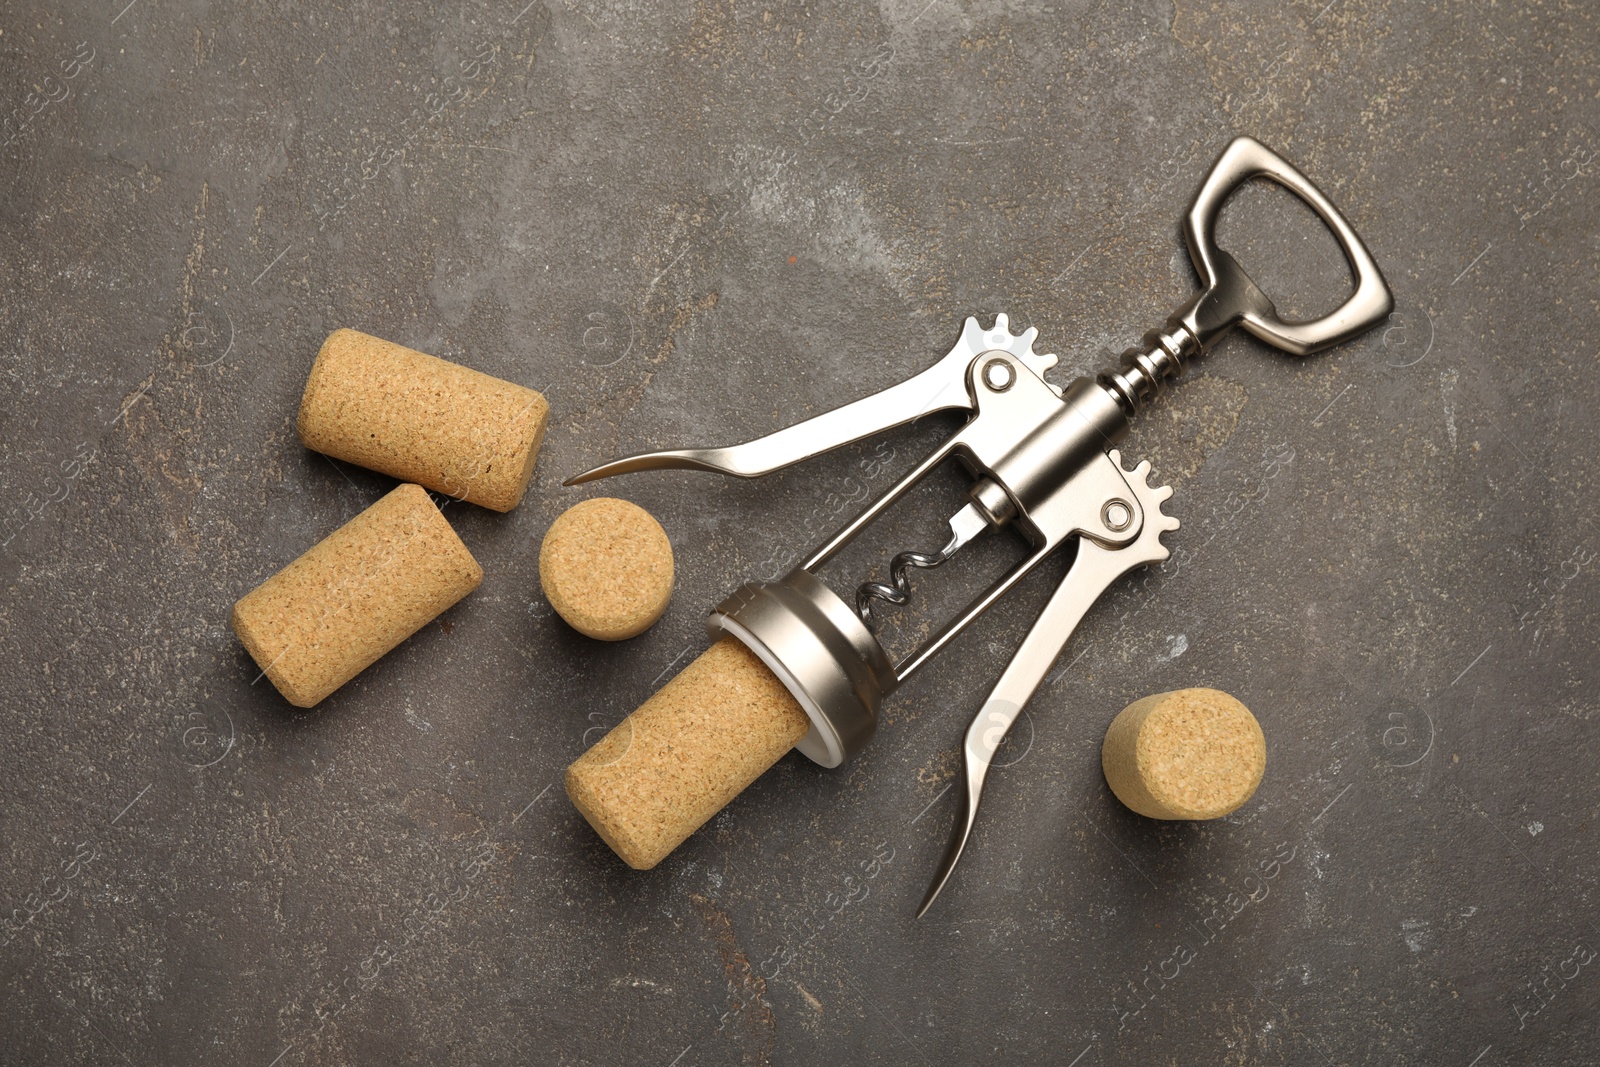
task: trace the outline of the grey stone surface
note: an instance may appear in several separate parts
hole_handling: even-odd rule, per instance
[[[884,0],[883,4],[270,2],[14,0],[0,13],[0,443],[0,927],[0,1058],[7,1063],[522,1063],[1593,1064],[1600,1022],[1596,774],[1596,295],[1600,272],[1600,14],[1592,4],[1332,0],[1204,4]],[[753,484],[669,473],[564,491],[561,478],[624,451],[750,437],[895,381],[944,353],[967,315],[1005,311],[1063,357],[1058,382],[1104,363],[1188,295],[1192,281],[1175,222],[1212,156],[1242,131],[1296,159],[1356,221],[1397,290],[1392,322],[1340,350],[1298,362],[1231,338],[1136,427],[1125,448],[1177,487],[1175,561],[1120,587],[1093,612],[1021,725],[962,867],[926,920],[911,917],[944,844],[959,735],[1048,588],[1032,581],[892,701],[874,747],[835,773],[790,756],[654,872],[626,871],[573,812],[558,784],[563,766],[703,646],[703,611],[740,580],[787,565],[952,428],[938,419]],[[226,623],[231,602],[386,491],[389,480],[302,450],[292,432],[299,393],[320,340],[350,325],[547,391],[554,418],[529,497],[509,516],[451,504],[446,512],[488,573],[483,588],[311,713],[293,710],[257,674]],[[1255,710],[1269,739],[1268,776],[1252,804],[1214,825],[1158,825],[1121,810],[1100,778],[1099,739],[1117,709],[1145,694],[1196,684],[1228,689]],[[667,617],[636,641],[600,646],[566,630],[537,593],[537,544],[559,511],[594,491],[628,496],[657,514],[678,546],[679,584]],[[1340,284],[1331,242],[1285,197],[1250,189],[1226,218],[1226,241],[1291,309],[1326,307]],[[933,530],[950,483],[900,515],[837,578],[848,586]],[[909,640],[943,617],[964,574],[925,578],[898,631]]]

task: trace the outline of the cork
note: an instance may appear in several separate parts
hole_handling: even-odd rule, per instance
[[[654,867],[795,745],[807,732],[810,724],[803,710],[775,675],[737,639],[724,636],[578,759],[565,772],[567,795],[601,837],[629,867],[644,870]]]
[[[1253,795],[1263,776],[1266,759],[1265,739],[1257,720],[1241,702],[1225,692],[1206,688],[1191,688],[1153,695],[1130,704],[1112,721],[1102,748],[1102,766],[1108,784],[1123,804],[1144,817],[1169,820],[1199,820],[1216,818],[1236,810]]]
[[[674,571],[672,547],[663,528],[644,508],[624,500],[599,497],[582,502],[564,512],[549,529],[542,543],[539,560],[540,581],[545,595],[560,616],[575,629],[589,637],[610,641],[628,639],[644,631],[662,615],[671,597]]]
[[[482,570],[423,488],[409,483],[393,490],[239,600],[233,607],[232,626],[250,655],[286,699],[295,706],[311,708],[474,589],[482,581]]]
[[[507,512],[518,504],[527,486],[546,427],[549,405],[539,392],[351,329],[339,329],[327,337],[310,372],[298,416],[298,433],[305,447],[496,511]]]

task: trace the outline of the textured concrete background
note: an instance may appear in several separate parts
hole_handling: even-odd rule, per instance
[[[147,0],[11,1],[0,16],[0,442],[0,998],[0,1060],[9,1063],[571,1063],[1592,1064],[1600,1023],[1596,772],[1596,296],[1600,270],[1600,14],[1592,3],[1354,0],[1190,4],[885,0],[877,5]],[[1175,223],[1214,153],[1242,131],[1295,159],[1348,212],[1385,268],[1399,301],[1391,322],[1350,345],[1298,362],[1233,337],[1137,425],[1124,450],[1178,488],[1173,561],[1121,587],[1092,613],[1018,729],[962,867],[927,920],[911,917],[945,842],[958,737],[1048,588],[1034,580],[892,700],[876,745],[836,773],[790,756],[655,872],[626,871],[570,809],[560,770],[701,647],[704,610],[739,581],[785,567],[952,428],[938,419],[754,483],[670,473],[563,491],[560,479],[620,452],[750,437],[896,381],[947,351],[964,317],[1005,311],[1063,357],[1057,382],[1105,363],[1186,297],[1193,283]],[[262,681],[226,625],[231,602],[386,491],[390,481],[302,450],[291,427],[320,339],[351,325],[547,391],[554,419],[529,497],[513,514],[446,508],[488,574],[483,588],[311,713],[295,712]],[[1104,725],[1134,697],[1193,684],[1237,693],[1264,723],[1270,768],[1254,802],[1215,825],[1159,826],[1120,809],[1098,771]],[[640,639],[603,647],[566,630],[537,594],[536,547],[559,511],[594,492],[627,495],[658,515],[679,549],[679,586],[667,617]],[[1249,189],[1225,219],[1225,241],[1290,310],[1330,307],[1343,283],[1332,243],[1286,195]],[[902,547],[928,544],[947,504],[932,490],[837,577],[848,588]],[[924,579],[899,631],[924,633],[995,550]]]

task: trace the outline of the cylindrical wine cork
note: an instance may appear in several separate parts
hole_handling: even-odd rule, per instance
[[[549,405],[539,392],[351,329],[339,329],[327,338],[312,368],[301,403],[297,426],[302,443],[315,450],[503,513],[515,507],[526,489],[546,426]]]
[[[651,869],[794,746],[809,731],[808,717],[777,677],[736,638],[723,637],[566,769],[565,786],[571,801],[618,856],[635,869]]]
[[[1257,720],[1242,703],[1227,693],[1207,688],[1192,688],[1149,696],[1126,707],[1110,725],[1102,750],[1102,765],[1107,782],[1121,802],[1140,815],[1164,820],[1199,820],[1216,818],[1234,811],[1253,795],[1264,773],[1266,757],[1265,739]]]
[[[674,575],[672,547],[662,526],[642,507],[620,499],[598,498],[581,502],[563,513],[549,529],[540,548],[539,567],[541,584],[548,601],[568,624],[585,635],[602,640],[623,640],[643,632],[662,615],[670,599]]]
[[[292,705],[311,708],[474,589],[482,581],[482,570],[423,488],[408,483],[393,490],[238,601],[232,611],[232,627],[263,672]]]

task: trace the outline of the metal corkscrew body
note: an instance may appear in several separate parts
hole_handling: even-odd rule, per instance
[[[731,634],[753,651],[791,691],[812,722],[799,751],[833,768],[868,744],[883,701],[1043,560],[1067,544],[1075,546],[1070,567],[965,733],[963,801],[948,849],[918,913],[923,914],[946,884],[970,837],[993,755],[1091,605],[1124,573],[1169,556],[1160,536],[1179,525],[1161,510],[1172,489],[1148,484],[1149,463],[1126,470],[1114,445],[1126,434],[1130,420],[1236,325],[1289,355],[1305,355],[1348,340],[1385,319],[1393,298],[1379,268],[1355,231],[1320,191],[1290,164],[1251,138],[1238,138],[1225,149],[1197,191],[1184,220],[1185,241],[1202,284],[1200,291],[1122,356],[1117,366],[1058,388],[1042,377],[1057,357],[1034,352],[1035,329],[1013,335],[1004,313],[986,330],[970,316],[952,350],[932,367],[895,386],[764,437],[729,447],[648,453],[608,463],[568,480],[569,485],[623,473],[654,469],[695,469],[754,478],[941,410],[965,410],[971,415],[959,430],[781,579],[746,583],[714,608],[706,624],[713,635]],[[1245,181],[1259,177],[1275,181],[1300,197],[1332,232],[1356,276],[1356,289],[1338,309],[1316,320],[1288,321],[1215,239],[1217,217],[1228,196]],[[850,605],[817,576],[817,572],[934,468],[953,458],[973,476],[967,503],[949,519],[949,541],[936,552],[902,551],[890,561],[888,582],[862,582]],[[911,593],[911,572],[942,566],[983,533],[1005,526],[1018,532],[1029,545],[1029,553],[912,652],[895,662],[873,633],[874,603],[903,605]]]

